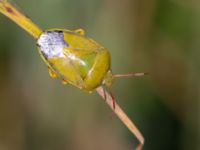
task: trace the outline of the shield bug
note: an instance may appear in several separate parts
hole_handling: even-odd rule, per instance
[[[103,47],[97,43],[93,40],[84,36],[83,32],[80,32],[80,30],[71,31],[63,29],[52,29],[44,32],[40,35],[37,41],[37,45],[42,56],[45,61],[48,64],[49,68],[50,75],[55,74],[63,79],[67,83],[71,84],[83,90],[90,92],[100,86],[104,80],[105,77],[109,70],[110,66],[110,55],[107,49]]]

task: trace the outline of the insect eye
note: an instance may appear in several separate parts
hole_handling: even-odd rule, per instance
[[[37,44],[42,53],[45,57],[47,59],[54,57],[64,57],[63,51],[63,47],[64,48],[68,47],[68,45],[64,40],[64,36],[62,31],[49,31],[42,33],[38,39],[37,42]]]

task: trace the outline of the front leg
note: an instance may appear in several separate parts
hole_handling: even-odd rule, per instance
[[[55,78],[59,76],[57,74],[52,68],[48,67],[48,72],[51,78]]]
[[[81,29],[76,29],[75,32],[82,36],[86,35],[85,34],[85,31],[84,30],[80,28]]]

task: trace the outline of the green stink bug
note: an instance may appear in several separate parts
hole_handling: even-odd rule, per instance
[[[84,36],[84,34],[80,33],[79,30],[73,31],[58,29],[48,30],[42,33],[37,40],[37,44],[40,52],[43,58],[48,65],[51,73],[53,72],[59,76],[65,81],[83,90],[90,92],[94,89],[101,85],[107,73],[110,68],[110,55],[107,49],[106,49],[91,39]]]

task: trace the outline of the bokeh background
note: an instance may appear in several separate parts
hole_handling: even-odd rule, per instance
[[[86,30],[87,36],[91,37],[110,50],[112,57],[112,69],[114,73],[145,72],[149,72],[149,76],[121,79],[117,79],[113,87],[113,92],[119,104],[136,124],[143,134],[146,140],[144,150],[200,150],[200,119],[199,114],[200,102],[200,48],[200,1],[196,0],[76,0],[11,0],[18,8],[27,14],[37,24],[44,29],[55,27],[73,29],[82,28]],[[63,86],[58,78],[54,80],[49,77],[46,65],[41,59],[36,49],[35,40],[12,22],[0,14],[0,150],[126,150],[132,150],[139,143],[123,124],[119,121],[117,117],[111,118],[112,111],[96,93],[89,94],[69,85]]]

